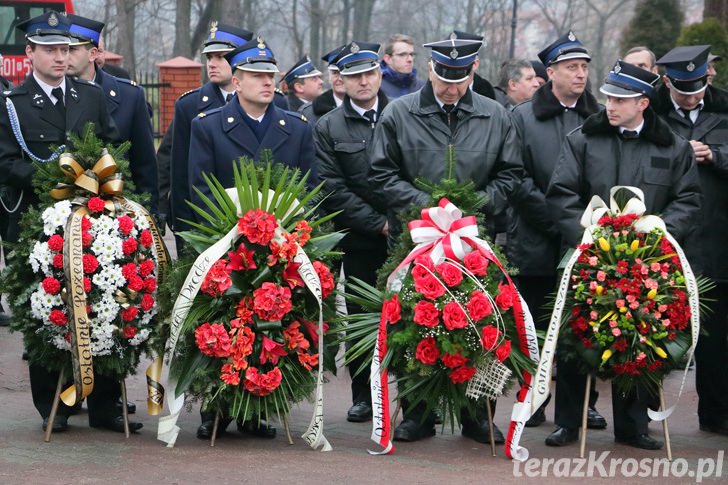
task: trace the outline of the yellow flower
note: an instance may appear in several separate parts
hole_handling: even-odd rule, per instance
[[[657,294],[657,290],[656,289],[652,289],[648,292],[647,297],[647,298],[651,300],[655,298]]]
[[[610,349],[608,349],[604,351],[602,355],[602,364],[606,362],[612,355],[612,350]]]
[[[610,245],[608,241],[602,237],[600,237],[598,241],[599,245],[602,250],[607,252],[610,251]]]
[[[594,321],[590,321],[589,324],[589,325],[593,327],[598,324]]]
[[[619,311],[621,312],[619,313],[625,313],[629,310],[628,309],[627,307],[620,307]]]
[[[602,295],[603,293],[604,288],[600,285],[597,285],[595,290],[597,295]]]
[[[639,247],[639,240],[636,239],[632,241],[632,242],[630,245],[630,249],[632,252],[636,251]]]
[[[659,356],[664,359],[668,356],[667,355],[665,351],[660,347],[655,346],[655,351],[657,354]]]

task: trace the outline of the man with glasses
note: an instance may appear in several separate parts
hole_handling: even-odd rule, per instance
[[[398,98],[404,95],[418,91],[424,86],[425,82],[417,77],[417,71],[414,67],[414,60],[416,55],[414,49],[414,42],[411,36],[401,34],[395,34],[390,37],[385,45],[382,63],[382,83],[381,88],[389,100]]]

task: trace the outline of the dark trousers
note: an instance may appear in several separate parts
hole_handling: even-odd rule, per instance
[[[711,305],[711,312],[701,319],[701,328],[706,331],[708,335],[701,335],[695,352],[696,366],[696,389],[699,397],[698,414],[701,423],[710,424],[728,419],[728,376],[725,371],[728,367],[728,283],[717,283],[715,288],[704,297],[716,300]]]
[[[540,276],[519,275],[515,280],[517,288],[528,306],[533,318],[536,329],[545,331],[547,329],[550,315],[549,309],[544,308],[549,294],[555,291],[557,279],[556,275],[544,276]]]
[[[376,284],[376,272],[384,263],[387,255],[386,241],[383,236],[378,244],[372,244],[368,249],[346,249],[343,259],[345,278],[355,277],[372,285]],[[369,381],[369,373],[366,367],[360,372],[358,372],[361,367],[367,360],[369,356],[363,355],[347,365],[352,381],[352,403],[363,402],[371,403],[371,393]],[[347,310],[349,314],[361,312],[361,308],[347,302]]]
[[[89,423],[93,425],[101,425],[122,414],[117,407],[117,402],[121,394],[120,384],[117,380],[94,373],[94,390],[87,398]],[[38,365],[32,363],[29,367],[31,390],[34,404],[42,418],[49,417],[60,372],[52,372]],[[67,416],[71,415],[71,409],[60,400],[57,415]],[[70,378],[64,385],[62,391],[73,382]]]
[[[426,403],[420,402],[413,406],[407,399],[402,399],[402,407],[404,420],[411,420],[416,422],[424,428],[431,428],[435,423],[435,417],[434,412],[426,412]],[[465,408],[461,409],[461,422],[464,427],[473,426],[479,426],[480,423],[487,419],[487,411],[484,403],[481,408],[477,408],[475,416],[470,416]],[[491,400],[490,402],[493,415],[495,414],[497,400]]]

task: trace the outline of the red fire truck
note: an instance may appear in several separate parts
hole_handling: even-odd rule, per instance
[[[0,74],[16,84],[25,79],[31,68],[29,61],[25,54],[25,42],[24,34],[15,28],[18,23],[41,14],[49,10],[54,10],[60,12],[74,13],[73,5],[71,0],[22,0],[18,1],[0,0],[0,55],[2,55],[2,62],[0,66]]]

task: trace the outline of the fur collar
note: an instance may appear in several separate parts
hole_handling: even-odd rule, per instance
[[[648,107],[644,113],[644,125],[639,135],[640,138],[660,146],[669,146],[673,144],[674,136],[669,126],[658,116],[657,116],[652,108]],[[616,136],[619,132],[618,128],[609,124],[607,117],[606,110],[600,112],[592,115],[587,118],[584,123],[581,130],[585,135],[609,135]]]
[[[334,99],[333,89],[329,89],[313,100],[312,105],[312,110],[316,116],[320,117],[332,110],[337,106]]]
[[[486,79],[476,73],[475,72],[473,83],[473,91],[476,93],[494,100],[496,99],[496,96],[494,88],[490,82]]]
[[[553,118],[561,114],[564,109],[563,105],[558,100],[553,93],[551,80],[538,89],[535,93],[532,99],[532,104],[535,117],[540,121],[542,121]],[[600,111],[601,107],[593,95],[589,91],[585,90],[578,100],[574,109],[584,118],[588,117]]]

